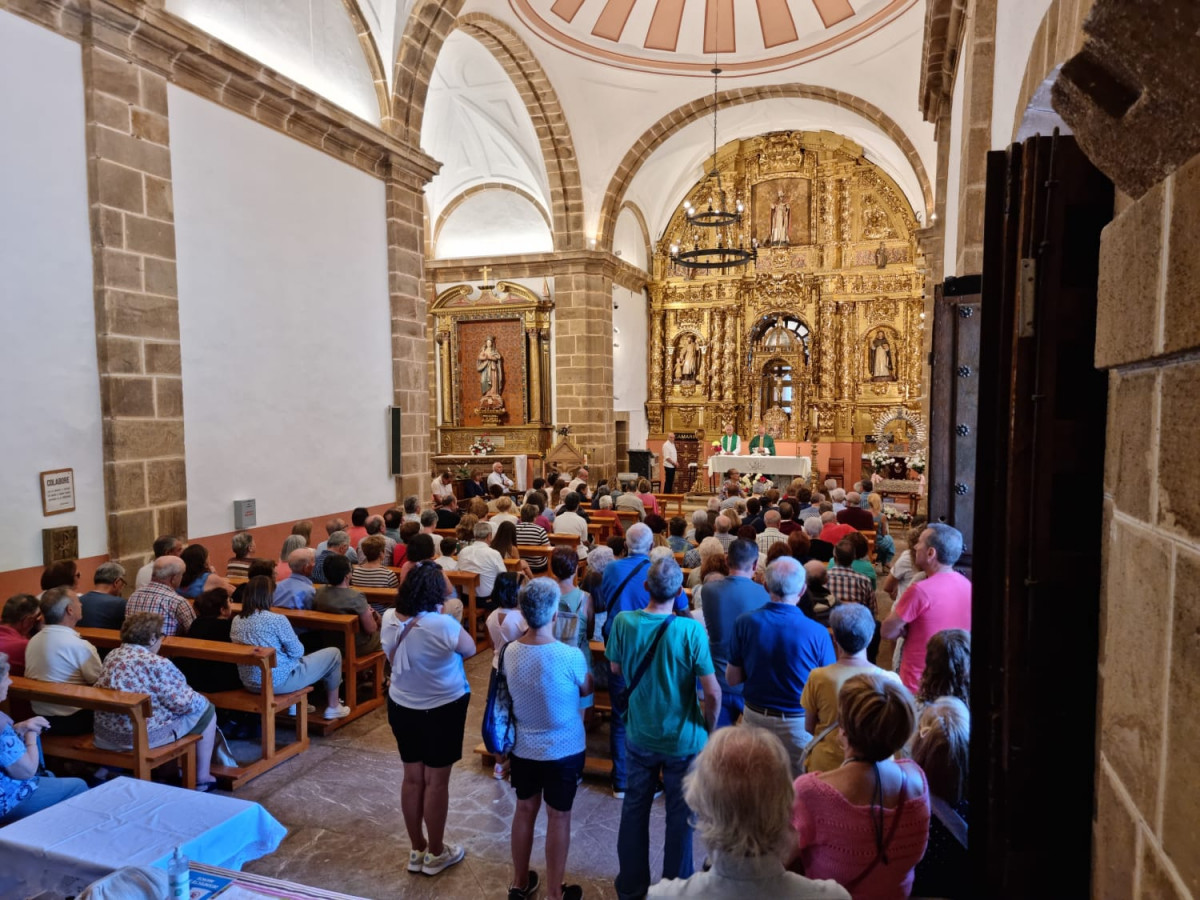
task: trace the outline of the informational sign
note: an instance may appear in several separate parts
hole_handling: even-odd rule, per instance
[[[44,471],[40,473],[43,515],[47,516],[70,512],[76,509],[75,491],[73,469],[67,468],[63,469]]]

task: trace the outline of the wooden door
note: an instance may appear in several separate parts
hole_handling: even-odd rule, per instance
[[[976,455],[972,650],[971,857],[976,897],[1085,897],[1089,896],[1102,534],[1102,480],[1108,381],[1092,366],[1100,231],[1112,217],[1113,187],[1088,161],[1070,137],[1033,138],[1004,152],[989,153],[981,316],[978,449]]]

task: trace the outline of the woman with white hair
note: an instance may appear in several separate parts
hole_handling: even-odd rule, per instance
[[[706,562],[714,557],[725,555],[725,545],[715,537],[709,537],[702,540],[698,549],[700,560],[699,565],[691,570],[686,583],[687,587],[694,589],[702,584],[702,571]]]
[[[739,900],[751,897],[776,898],[850,898],[850,894],[833,880],[816,881],[785,870],[781,860],[794,836],[789,822],[794,795],[787,752],[778,738],[765,729],[745,725],[735,728],[721,728],[711,735],[684,781],[684,797],[695,818],[697,832],[710,853],[712,868],[687,879],[665,879],[649,888],[649,897],[677,897],[684,896]]]
[[[819,538],[824,526],[824,522],[820,516],[812,516],[805,519],[802,526],[804,531],[810,538],[810,545],[809,556],[824,563],[828,563],[833,555],[833,544]]]
[[[554,626],[561,596],[559,585],[550,578],[536,578],[521,587],[518,603],[529,629],[521,638],[507,645],[500,660],[511,692],[516,731],[511,759],[511,782],[518,798],[512,826],[512,851],[514,874],[508,895],[511,900],[535,896],[539,883],[537,873],[529,869],[535,820],[544,797],[547,809],[546,857],[547,861],[547,898],[582,898],[582,887],[563,883],[570,838],[571,811],[585,756],[586,738],[579,707],[579,699],[592,693],[590,669],[581,650],[556,640]]]

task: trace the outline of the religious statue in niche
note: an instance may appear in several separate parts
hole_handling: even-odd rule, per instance
[[[490,336],[485,339],[484,344],[477,357],[477,368],[480,378],[481,408],[503,408],[503,399],[501,395],[504,386],[503,357],[496,347],[495,336]]]
[[[869,357],[871,380],[875,382],[896,380],[891,347],[886,334],[882,330],[877,333],[871,345]]]
[[[781,189],[777,194],[776,200],[771,206],[769,244],[776,246],[787,246],[790,242],[789,236],[790,228],[790,205],[786,200],[784,193]]]
[[[699,348],[694,335],[688,334],[680,342],[676,357],[674,377],[676,381],[694,382],[697,378],[699,367]]]
[[[876,267],[879,269],[885,269],[888,264],[888,252],[884,243],[881,241],[878,249],[876,250],[875,255]]]

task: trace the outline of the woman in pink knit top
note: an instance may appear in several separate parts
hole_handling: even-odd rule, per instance
[[[833,879],[847,889],[855,900],[891,900],[910,896],[914,867],[924,854],[929,832],[930,804],[925,775],[913,761],[893,759],[913,733],[916,719],[913,699],[905,687],[876,674],[861,674],[848,679],[839,693],[838,712],[846,762],[831,773],[809,773],[796,779],[792,820],[797,839],[790,868],[814,879]]]

